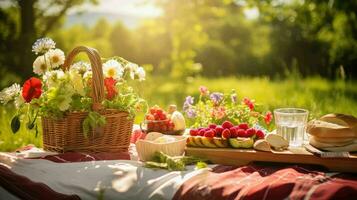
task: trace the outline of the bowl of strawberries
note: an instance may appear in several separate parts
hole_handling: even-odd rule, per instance
[[[176,117],[181,115],[180,114],[176,109],[176,106],[170,106],[167,112],[163,109],[156,105],[150,108],[148,113],[145,115],[145,119],[143,123],[141,123],[141,129],[142,131],[147,133],[152,132],[158,132],[163,134],[172,135],[181,135],[183,134],[185,130],[185,126],[184,121],[180,120],[180,117]],[[184,120],[183,115],[182,118]]]

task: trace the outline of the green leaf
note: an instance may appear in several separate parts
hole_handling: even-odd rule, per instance
[[[20,125],[21,125],[19,118],[19,115],[16,115],[16,117],[15,115],[11,121],[11,129],[14,134],[20,129]]]
[[[34,122],[30,122],[30,120],[27,124],[27,128],[31,130],[32,129],[35,127],[35,123]]]
[[[200,161],[196,163],[196,169],[200,169],[207,168],[207,163]]]
[[[82,124],[83,132],[85,135],[86,138],[87,136],[87,135],[91,129],[93,129],[97,127],[101,127],[105,125],[106,124],[106,120],[105,117],[96,112],[89,112],[87,117],[84,120]]]
[[[39,137],[38,136],[39,131],[38,128],[37,124],[36,123],[35,130],[35,138]]]

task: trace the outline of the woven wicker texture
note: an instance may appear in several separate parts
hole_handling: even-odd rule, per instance
[[[106,123],[104,127],[99,127],[89,132],[87,139],[85,136],[82,129],[82,123],[88,113],[86,112],[74,112],[66,114],[64,118],[58,119],[46,118],[42,117],[43,139],[43,146],[46,151],[65,152],[71,151],[82,152],[120,152],[127,151],[130,141],[130,137],[133,125],[133,119],[128,118],[128,113],[112,109],[103,109],[101,103],[104,98],[104,83],[101,58],[96,50],[89,47],[80,46],[73,49],[68,55],[63,66],[63,70],[69,70],[70,67],[76,55],[82,52],[85,52],[89,58],[91,65],[93,75],[92,80],[92,94],[93,102],[92,109],[103,115],[106,119]]]

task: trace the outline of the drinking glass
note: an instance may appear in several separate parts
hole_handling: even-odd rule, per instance
[[[308,119],[308,110],[303,109],[299,108],[280,108],[274,110],[274,115],[276,127],[276,133],[284,138],[288,141],[289,141],[289,146],[295,147],[299,147],[303,144],[305,137],[307,137],[305,134],[307,121]]]

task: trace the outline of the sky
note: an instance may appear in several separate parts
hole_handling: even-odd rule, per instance
[[[80,10],[86,11],[97,12],[103,12],[113,14],[118,14],[130,16],[141,17],[155,17],[161,15],[162,13],[161,9],[155,6],[153,0],[100,0],[98,5],[85,5],[80,8]],[[79,10],[75,10],[71,12],[75,12]]]

